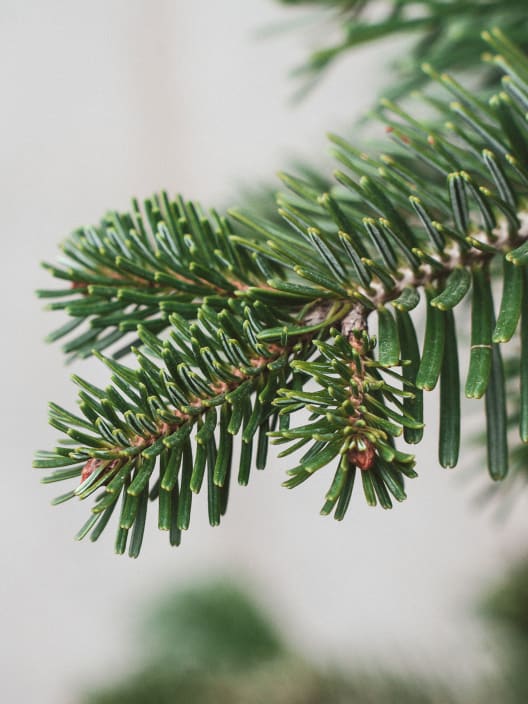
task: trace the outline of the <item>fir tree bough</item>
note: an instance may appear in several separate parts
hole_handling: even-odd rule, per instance
[[[54,451],[38,453],[35,466],[54,470],[43,482],[72,480],[73,488],[55,501],[95,496],[90,516],[77,535],[98,539],[114,512],[118,513],[116,552],[139,555],[149,502],[157,503],[159,528],[168,531],[171,544],[177,545],[189,524],[193,497],[206,487],[210,523],[217,526],[226,512],[231,481],[248,484],[252,467],[265,468],[270,438],[282,448],[280,456],[294,456],[285,486],[293,489],[318,471],[333,472],[321,511],[341,521],[347,510],[355,481],[361,483],[367,504],[388,508],[405,498],[405,479],[415,477],[414,456],[394,444],[401,434],[408,445],[420,442],[423,432],[423,392],[440,385],[439,463],[448,468],[457,465],[460,442],[460,379],[455,314],[470,328],[469,367],[462,380],[467,398],[485,398],[489,475],[498,481],[508,474],[507,412],[501,347],[508,342],[521,380],[518,420],[522,442],[528,442],[528,357],[526,324],[518,335],[519,319],[527,308],[528,212],[525,205],[528,182],[528,58],[498,30],[484,36],[495,54],[486,60],[505,75],[491,99],[479,97],[449,77],[424,66],[432,82],[443,88],[423,97],[428,116],[419,120],[388,100],[379,114],[388,134],[386,151],[368,156],[337,136],[330,136],[338,166],[333,187],[323,193],[308,180],[282,174],[288,192],[278,196],[279,225],[237,209],[224,217],[163,193],[133,207],[129,214],[111,213],[97,226],[76,231],[64,244],[65,262],[49,270],[68,284],[65,289],[39,292],[72,319],[49,338],[68,338],[63,350],[80,358],[95,353],[110,368],[112,384],[103,390],[78,377],[80,414],[50,405],[50,424],[65,436]],[[422,299],[426,309],[425,335],[419,344],[412,313]],[[503,286],[499,304],[494,304],[490,270],[499,268]],[[119,359],[132,350],[136,364],[128,367]],[[234,437],[241,447],[235,467]]]
[[[393,63],[398,79],[385,87],[385,94],[393,99],[400,98],[423,85],[426,79],[420,67],[423,61],[428,61],[441,71],[474,72],[486,47],[479,32],[498,25],[509,37],[524,49],[528,48],[526,37],[528,27],[525,0],[279,0],[283,5],[305,8],[316,8],[313,18],[318,27],[317,37],[338,35],[336,39],[326,39],[320,48],[312,52],[304,64],[295,72],[306,81],[305,90],[318,80],[331,65],[356,47],[389,37],[403,36],[409,44],[405,56],[399,58]],[[497,79],[497,71],[491,67],[485,71],[480,71],[480,83],[493,86]],[[327,31],[320,31],[320,25],[325,19]]]

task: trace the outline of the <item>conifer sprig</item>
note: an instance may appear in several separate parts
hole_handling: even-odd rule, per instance
[[[165,192],[144,201],[143,208],[135,199],[130,213],[109,212],[98,226],[82,228],[73,233],[62,245],[64,256],[62,266],[44,265],[56,278],[69,282],[69,287],[62,290],[43,290],[36,292],[43,298],[59,298],[48,307],[66,312],[72,319],[48,336],[50,341],[68,338],[62,349],[71,356],[85,357],[116,345],[141,325],[156,335],[168,327],[170,313],[177,313],[190,321],[195,320],[201,304],[206,300],[209,307],[221,310],[226,299],[250,286],[259,284],[278,268],[270,264],[263,272],[258,265],[258,259],[233,245],[230,238],[233,233],[226,219],[213,211],[206,217],[198,204],[186,202],[180,197],[171,200]],[[118,358],[126,354],[137,341],[137,336],[113,354]]]
[[[485,37],[498,54],[491,61],[505,72],[501,91],[486,101],[426,65],[425,72],[448,92],[448,98],[428,100],[446,125],[433,130],[388,100],[381,114],[393,145],[384,153],[368,157],[337,136],[331,138],[341,169],[335,173],[336,187],[323,193],[310,181],[283,174],[289,193],[278,197],[282,226],[236,210],[230,216],[246,228],[238,235],[226,219],[192,218],[193,206],[163,199],[165,213],[149,220],[149,231],[137,217],[121,216],[121,226],[105,225],[97,238],[75,235],[66,253],[76,261],[76,245],[83,245],[78,267],[59,270],[58,275],[74,282],[74,296],[100,296],[104,304],[121,303],[124,291],[143,316],[122,307],[118,312],[138,333],[137,370],[106,357],[114,384],[103,391],[79,379],[81,417],[52,405],[51,423],[69,438],[53,452],[39,454],[35,465],[57,469],[46,481],[80,478],[82,483],[58,501],[99,491],[92,515],[78,536],[98,537],[122,496],[116,550],[123,552],[130,532],[130,555],[139,553],[149,497],[159,503],[159,526],[168,530],[175,545],[189,522],[191,499],[207,480],[210,523],[216,526],[226,509],[233,454],[232,436],[242,437],[238,482],[247,484],[254,441],[257,468],[266,463],[269,436],[285,447],[283,457],[303,450],[285,485],[293,488],[332,462],[337,469],[321,511],[341,519],[346,512],[358,469],[367,503],[388,508],[405,498],[404,477],[415,477],[413,456],[398,449],[393,439],[401,434],[408,444],[421,441],[423,430],[423,392],[440,385],[439,461],[444,467],[456,466],[460,445],[460,378],[455,316],[470,302],[470,365],[464,380],[466,397],[485,398],[489,473],[494,480],[504,479],[508,470],[508,418],[501,346],[518,337],[519,318],[528,304],[526,278],[528,259],[528,130],[525,115],[528,104],[528,59],[499,30]],[[521,389],[517,417],[522,442],[526,442],[528,423],[528,344],[523,326],[519,362]],[[425,335],[420,346],[411,314],[422,298],[426,312]],[[91,326],[106,331],[109,313],[81,305],[79,317],[94,315]],[[490,267],[500,268],[504,284],[499,307],[493,302]],[[297,412],[308,410],[309,420],[294,427],[291,421]],[[144,299],[146,282],[152,283],[149,302]],[[177,211],[179,226],[166,224]],[[369,329],[375,315],[377,338]]]
[[[128,532],[134,527],[129,549],[131,556],[137,556],[142,539],[148,496],[159,503],[159,527],[169,531],[171,542],[178,545],[181,530],[188,528],[193,493],[199,493],[207,475],[209,521],[216,526],[226,509],[232,467],[233,435],[241,434],[242,439],[237,482],[247,484],[256,444],[254,463],[259,470],[265,467],[268,447],[268,432],[276,427],[278,414],[272,403],[278,390],[298,381],[299,375],[289,365],[290,356],[301,359],[309,354],[317,326],[311,335],[283,336],[280,344],[259,342],[259,334],[266,328],[281,321],[268,308],[258,304],[251,308],[230,300],[232,316],[227,309],[218,313],[204,304],[199,310],[199,323],[190,324],[178,314],[170,314],[170,334],[164,342],[140,325],[138,333],[143,347],[134,350],[139,367],[135,370],[108,358],[102,358],[112,372],[112,385],[103,390],[77,377],[81,417],[54,404],[50,405],[50,423],[78,446],[72,449],[70,440],[51,453],[38,453],[34,466],[45,468],[59,468],[42,481],[49,482],[78,477],[80,482],[77,488],[57,499],[59,503],[75,496],[84,499],[99,491],[92,515],[78,535],[83,538],[90,530],[93,541],[97,539],[119,500],[123,497],[116,548],[119,553],[125,550]]]
[[[437,70],[461,73],[475,72],[486,47],[480,36],[481,32],[493,26],[500,26],[510,39],[527,49],[526,31],[528,27],[524,0],[457,0],[345,0],[279,0],[283,5],[318,9],[314,20],[320,25],[323,18],[328,18],[329,30],[337,26],[338,40],[315,50],[295,73],[305,81],[303,92],[309,89],[331,65],[356,47],[400,35],[410,39],[405,56],[395,61],[393,76],[397,78],[384,87],[384,94],[393,99],[398,99],[423,86],[426,80],[420,67],[423,61],[431,62]],[[497,72],[492,69],[480,72],[481,83],[485,86],[496,82]],[[336,32],[328,31],[322,36],[333,36]]]

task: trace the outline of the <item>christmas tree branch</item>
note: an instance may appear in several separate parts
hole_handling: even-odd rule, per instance
[[[291,194],[278,197],[282,226],[236,210],[230,214],[246,228],[238,235],[227,220],[196,220],[191,205],[164,200],[165,214],[149,220],[149,235],[138,219],[107,227],[97,241],[86,233],[67,254],[82,264],[60,272],[72,282],[79,297],[79,282],[95,287],[109,284],[93,277],[115,279],[107,294],[89,286],[88,296],[109,296],[102,304],[120,303],[126,290],[138,309],[119,309],[121,329],[136,326],[141,348],[134,350],[139,366],[136,371],[108,358],[114,384],[103,391],[79,379],[81,418],[52,405],[50,422],[69,439],[53,452],[38,455],[36,466],[58,468],[46,481],[81,477],[80,485],[58,500],[88,496],[99,489],[93,514],[78,536],[99,536],[121,496],[117,551],[123,552],[130,532],[130,555],[139,553],[149,497],[159,503],[159,524],[177,545],[189,521],[192,494],[200,491],[207,472],[209,519],[216,526],[226,508],[232,461],[232,435],[242,437],[238,481],[247,483],[255,437],[257,468],[266,464],[268,436],[286,446],[281,456],[303,451],[285,485],[293,488],[333,461],[338,465],[321,512],[344,517],[359,468],[366,502],[388,508],[405,498],[404,477],[415,477],[413,456],[397,448],[394,439],[402,434],[407,443],[419,443],[423,432],[423,391],[440,386],[439,462],[446,467],[456,466],[460,445],[460,381],[455,312],[461,301],[471,298],[471,337],[465,393],[468,398],[485,398],[489,473],[497,481],[508,474],[508,413],[501,345],[518,337],[519,318],[527,303],[528,230],[526,193],[528,184],[528,59],[499,31],[485,37],[498,54],[491,61],[506,72],[501,91],[487,101],[427,66],[424,70],[448,92],[449,97],[426,99],[446,124],[435,129],[386,100],[382,117],[394,146],[381,155],[369,156],[334,136],[335,155],[344,168],[334,173],[338,185],[323,193],[309,180],[281,175]],[[517,416],[522,443],[528,440],[528,340],[523,327],[518,365],[521,388]],[[427,324],[421,350],[411,314],[424,293]],[[501,264],[503,291],[497,314],[493,302],[490,267]],[[308,420],[293,428],[290,420],[300,411],[309,411]],[[163,311],[163,331],[140,320],[156,321]],[[146,282],[151,282],[152,304],[143,299]],[[96,318],[115,314],[87,307]],[[375,314],[377,338],[368,328]],[[179,226],[166,224],[177,211]],[[115,285],[116,277],[127,282],[123,289]]]

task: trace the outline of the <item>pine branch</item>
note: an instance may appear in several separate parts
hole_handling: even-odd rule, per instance
[[[388,508],[405,498],[404,477],[414,477],[414,456],[397,449],[393,439],[401,434],[411,444],[422,440],[423,392],[440,385],[439,463],[449,468],[457,464],[460,444],[460,386],[455,311],[465,299],[471,298],[471,347],[464,392],[470,398],[485,397],[489,474],[501,481],[508,472],[508,418],[501,346],[516,337],[520,314],[527,307],[528,217],[526,194],[528,183],[528,59],[498,31],[485,38],[499,54],[492,61],[506,72],[502,91],[486,102],[448,77],[425,70],[449,92],[449,98],[428,101],[446,122],[445,128],[432,131],[394,104],[385,101],[383,117],[394,145],[387,153],[369,157],[335,136],[336,157],[345,168],[335,173],[339,186],[323,194],[310,182],[287,175],[281,177],[292,193],[278,198],[283,227],[234,210],[232,215],[255,235],[236,235],[223,228],[221,245],[214,230],[192,231],[190,268],[193,287],[193,312],[186,317],[179,312],[167,316],[166,340],[139,324],[138,370],[133,370],[107,358],[114,385],[103,391],[79,379],[81,418],[52,405],[50,422],[73,441],[38,456],[36,466],[58,468],[46,481],[81,477],[81,484],[58,501],[99,491],[93,514],[79,534],[97,539],[122,496],[117,543],[118,553],[125,550],[128,532],[132,531],[129,554],[139,554],[149,496],[159,503],[159,522],[176,545],[189,522],[192,493],[199,493],[207,472],[209,519],[216,526],[225,510],[232,465],[232,435],[243,438],[238,480],[247,483],[256,433],[256,466],[265,466],[269,433],[278,444],[288,443],[282,457],[304,448],[285,486],[296,486],[333,461],[338,465],[321,513],[341,519],[346,512],[358,468],[367,502]],[[163,237],[143,242],[144,270],[135,262],[134,277],[172,285],[160,308],[189,293],[175,249],[186,231],[155,223]],[[523,326],[520,356],[521,402],[517,413],[523,443],[528,425],[528,354]],[[425,336],[420,350],[411,314],[424,294],[426,310]],[[490,280],[490,267],[502,264],[503,292],[496,315]],[[208,250],[234,253],[219,274]],[[293,414],[308,409],[309,421],[292,428]],[[121,275],[123,259],[107,259],[114,275]],[[225,281],[225,289],[208,296],[206,290]],[[377,340],[369,331],[373,313],[377,320]],[[229,293],[234,280],[244,282]],[[127,258],[124,273],[133,268]]]
[[[496,25],[524,49],[528,48],[526,40],[527,21],[524,1],[520,0],[446,0],[442,2],[431,0],[391,0],[387,2],[372,0],[278,0],[284,5],[319,9],[314,19],[319,27],[326,13],[330,27],[337,25],[340,38],[336,43],[316,50],[296,72],[306,81],[302,92],[308,90],[333,63],[358,46],[398,35],[408,36],[413,45],[406,48],[406,55],[395,62],[394,71],[397,80],[384,89],[384,94],[393,99],[399,99],[424,85],[425,79],[420,67],[423,61],[428,61],[441,71],[468,73],[477,69],[486,46],[480,39],[480,32]],[[497,71],[480,72],[483,85],[496,82]]]
[[[263,330],[282,321],[261,303],[251,307],[231,299],[233,317],[225,310],[219,313],[204,305],[199,310],[200,323],[191,325],[177,313],[170,316],[171,329],[169,338],[163,342],[140,325],[138,331],[143,347],[135,352],[140,369],[134,370],[112,360],[102,358],[111,370],[113,385],[104,390],[76,377],[81,390],[79,400],[82,416],[76,416],[54,404],[50,405],[50,423],[80,446],[72,450],[69,443],[51,453],[39,453],[34,466],[46,468],[61,467],[42,481],[53,482],[80,476],[80,484],[75,490],[58,498],[58,503],[76,496],[83,499],[104,488],[96,500],[92,515],[77,536],[82,539],[91,529],[93,541],[98,538],[122,495],[123,501],[116,547],[118,552],[124,552],[128,531],[134,526],[129,553],[135,557],[140,551],[148,497],[159,501],[159,528],[170,531],[171,544],[179,544],[181,531],[189,526],[192,493],[199,493],[207,470],[209,518],[212,525],[217,525],[227,506],[232,460],[232,435],[241,433],[242,438],[238,482],[247,485],[252,460],[253,444],[256,437],[256,467],[262,469],[266,462],[269,430],[276,426],[277,414],[272,403],[278,388],[286,388],[298,374],[289,367],[288,360],[294,354],[299,360],[309,353],[313,338],[327,323],[312,326],[311,334],[283,335],[281,344],[260,342],[258,338]],[[159,460],[159,476],[149,491],[149,482]],[[219,427],[218,446],[214,433],[218,422]],[[191,436],[196,448],[193,460]]]
[[[273,266],[260,270],[258,260],[232,244],[230,238],[233,232],[227,220],[213,211],[207,218],[196,203],[184,202],[180,196],[171,201],[165,192],[145,201],[143,211],[136,200],[131,213],[109,213],[98,227],[87,227],[74,232],[63,245],[65,258],[63,266],[43,265],[58,279],[69,282],[69,287],[61,290],[42,290],[37,292],[40,297],[59,299],[49,305],[49,309],[65,311],[72,319],[48,336],[50,342],[69,336],[62,349],[71,356],[86,357],[96,351],[100,352],[121,341],[141,325],[157,335],[169,326],[169,315],[174,312],[191,321],[196,319],[201,304],[206,301],[208,305],[221,310],[226,298],[249,286],[261,283],[272,272],[278,273],[278,268]],[[135,337],[113,355],[119,359],[139,340]]]

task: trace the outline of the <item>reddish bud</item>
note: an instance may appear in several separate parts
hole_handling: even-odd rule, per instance
[[[82,470],[81,477],[81,483],[82,483],[91,476],[91,475],[97,468],[101,462],[101,459],[92,458],[87,461]]]
[[[371,469],[374,463],[376,453],[373,444],[366,440],[366,447],[363,451],[356,448],[349,451],[349,461],[363,471]]]

